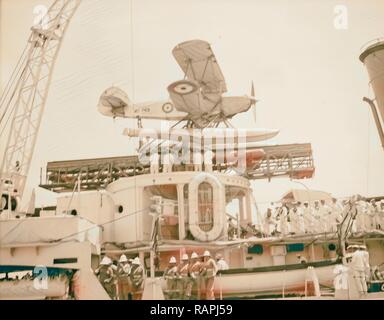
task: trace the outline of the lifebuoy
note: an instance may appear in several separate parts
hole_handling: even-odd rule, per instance
[[[218,179],[214,175],[203,172],[195,177],[189,184],[189,228],[195,239],[205,242],[217,240],[220,237],[224,229],[224,219],[225,210],[224,203],[225,191],[224,187]],[[207,231],[202,230],[199,225],[199,186],[203,183],[207,183],[211,185],[213,192],[213,226],[211,230]]]
[[[384,282],[381,286],[381,291],[384,292]]]

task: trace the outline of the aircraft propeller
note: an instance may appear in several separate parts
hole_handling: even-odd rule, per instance
[[[253,115],[255,123],[256,123],[256,104],[258,101],[255,96],[255,91],[254,82],[252,81],[251,93],[250,97],[251,103],[251,107],[253,107]]]

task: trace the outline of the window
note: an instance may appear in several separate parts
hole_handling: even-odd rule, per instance
[[[198,219],[199,227],[204,231],[208,231],[212,230],[214,221],[213,220],[213,212],[214,208],[213,203],[213,190],[212,186],[208,183],[204,183],[199,184],[198,193]]]

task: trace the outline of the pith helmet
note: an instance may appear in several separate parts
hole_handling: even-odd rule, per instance
[[[106,256],[105,255],[100,263],[100,265],[108,265],[112,264],[112,260],[108,257]]]
[[[211,255],[209,251],[205,251],[203,255],[203,257],[211,257]]]
[[[133,260],[132,264],[135,265],[141,265],[140,259],[137,257]]]
[[[126,256],[126,255],[123,254],[123,256],[122,254],[119,260],[120,263],[124,262],[128,262],[128,260]]]
[[[198,256],[196,252],[193,252],[191,256],[191,259],[197,259],[198,257]]]
[[[176,258],[172,256],[169,261],[170,264],[176,264],[177,263]]]
[[[184,261],[189,260],[188,255],[187,254],[183,254],[182,257],[182,259],[180,260]]]

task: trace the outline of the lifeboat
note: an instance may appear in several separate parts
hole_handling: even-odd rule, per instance
[[[245,160],[247,168],[251,168],[255,166],[260,161],[265,157],[266,153],[263,149],[256,149],[254,150],[250,150],[245,152],[245,154],[246,160]],[[237,151],[233,151],[228,158],[224,154],[224,161],[225,163],[229,163],[238,162],[238,157],[240,156],[241,158],[242,154]],[[221,159],[215,155],[214,159],[215,163],[216,161],[220,161]]]
[[[9,280],[0,282],[0,295],[1,299],[26,299],[30,300],[35,299],[45,299],[49,298],[54,299],[59,299],[65,297],[68,290],[68,278],[60,276],[62,277],[49,278],[47,282],[47,288],[40,288],[36,286],[34,280]]]

